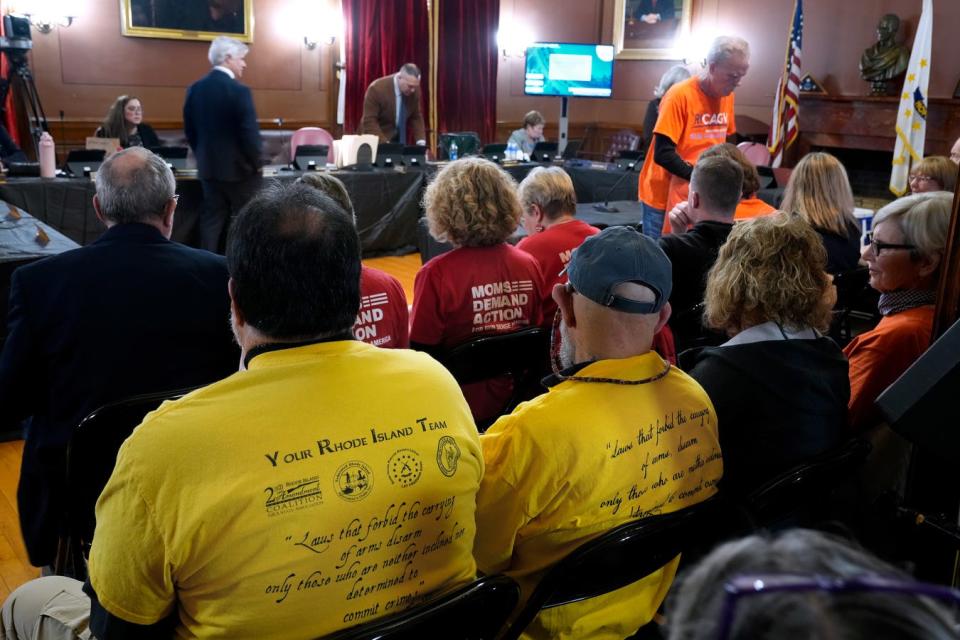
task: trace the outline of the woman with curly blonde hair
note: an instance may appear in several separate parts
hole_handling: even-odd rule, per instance
[[[803,157],[791,174],[780,207],[782,211],[798,214],[811,225],[820,236],[827,253],[827,272],[838,273],[857,268],[860,256],[860,227],[854,215],[854,197],[846,170],[837,158],[828,153],[814,152]]]
[[[427,188],[424,203],[430,234],[439,241],[452,243],[453,251],[435,257],[422,266],[415,279],[410,338],[412,347],[432,353],[438,353],[474,337],[486,334],[506,333],[542,323],[542,275],[536,259],[505,242],[518,227],[522,210],[515,181],[494,163],[480,158],[466,158],[450,163],[441,170]],[[509,384],[499,381],[464,386],[464,393],[479,423],[496,416],[510,392]]]
[[[705,324],[732,336],[723,345],[685,352],[681,357],[681,366],[704,387],[715,406],[724,460],[724,483],[736,490],[748,490],[806,459],[840,444],[846,427],[849,387],[847,362],[836,343],[820,334],[828,328],[835,295],[830,277],[825,271],[826,253],[816,232],[798,216],[781,213],[743,221],[734,227],[708,275],[705,302]]]

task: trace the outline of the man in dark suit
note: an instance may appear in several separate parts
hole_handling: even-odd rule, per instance
[[[139,394],[198,386],[223,378],[238,369],[239,353],[230,336],[226,262],[222,256],[170,242],[176,199],[174,177],[162,158],[138,146],[113,155],[98,171],[94,209],[108,230],[93,244],[18,268],[12,276],[7,340],[0,356],[0,430],[12,428],[28,417],[18,495],[20,522],[30,561],[36,566],[51,565],[56,552],[58,528],[62,515],[65,451],[73,430],[85,416],[106,403]]]
[[[248,50],[246,45],[234,39],[222,36],[211,42],[208,56],[213,68],[207,75],[188,88],[183,111],[185,133],[196,158],[204,196],[204,211],[200,218],[200,246],[206,250],[223,252],[227,222],[259,189],[262,144],[250,89],[238,82],[246,65],[244,58]]]
[[[414,63],[405,63],[397,73],[382,77],[372,82],[366,91],[360,133],[377,135],[381,142],[397,142],[410,145],[407,134],[407,124],[413,128],[413,142],[418,145],[426,145],[425,125],[420,106],[420,70]]]

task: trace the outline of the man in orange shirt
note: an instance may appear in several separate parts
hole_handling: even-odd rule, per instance
[[[685,200],[693,167],[702,151],[725,140],[735,133],[733,92],[748,71],[750,54],[748,42],[740,38],[722,36],[713,41],[707,59],[707,66],[701,74],[676,84],[663,97],[654,134],[639,180],[638,192],[643,211],[643,229],[645,234],[653,238],[660,237],[665,212],[676,204]]]

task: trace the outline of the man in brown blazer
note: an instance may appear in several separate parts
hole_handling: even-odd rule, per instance
[[[371,134],[379,136],[381,142],[394,142],[422,145],[426,145],[425,125],[420,106],[420,70],[414,63],[405,63],[397,73],[379,78],[370,84],[365,94],[363,113],[360,128],[360,134]],[[413,139],[409,140],[407,134],[407,126],[408,120],[413,130]]]

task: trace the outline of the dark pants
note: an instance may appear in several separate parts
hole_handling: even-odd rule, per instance
[[[256,175],[246,180],[240,181],[201,180],[204,201],[202,214],[199,221],[200,237],[200,248],[217,253],[224,253],[226,235],[229,228],[229,222],[250,199],[254,196],[261,186],[261,177]]]

